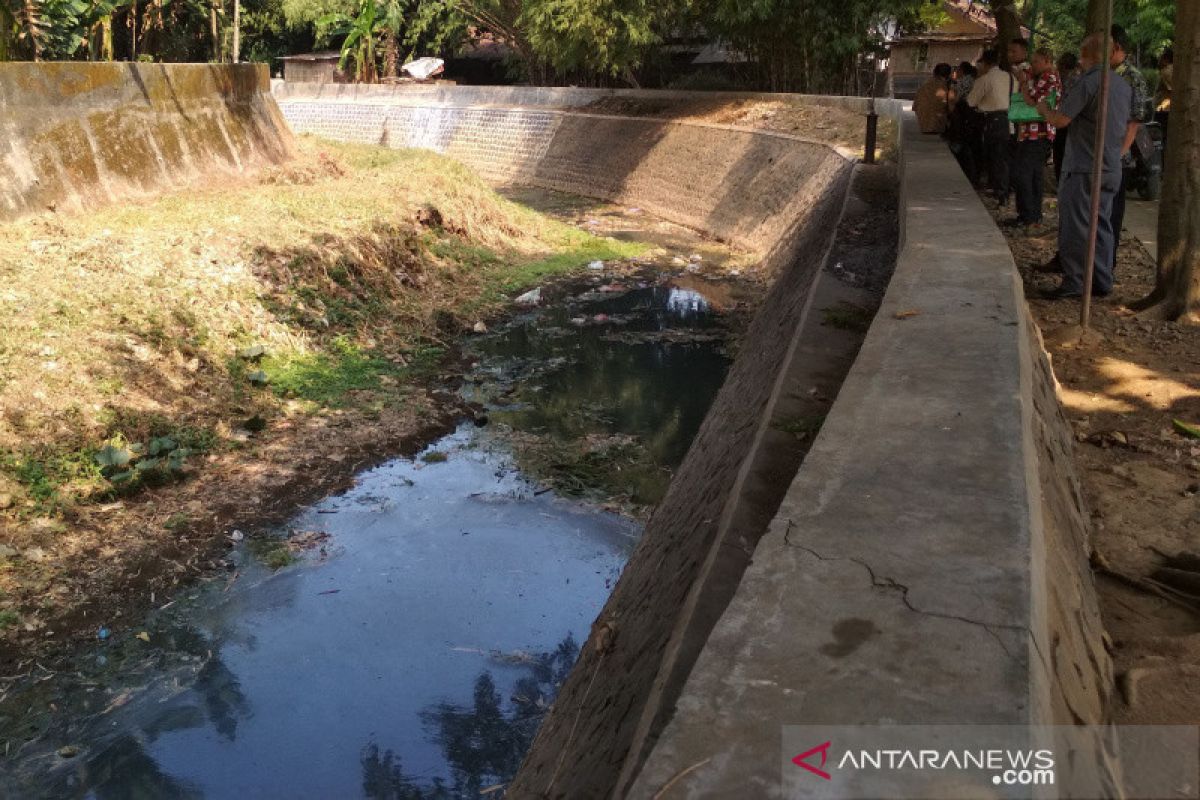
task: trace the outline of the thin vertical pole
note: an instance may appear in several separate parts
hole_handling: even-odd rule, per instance
[[[1111,68],[1111,28],[1113,13],[1113,0],[1107,0],[1105,7],[1103,44],[1101,52],[1101,77],[1097,128],[1095,134],[1088,243],[1086,253],[1084,283],[1080,322],[1081,329],[1086,332],[1089,326],[1101,197],[1104,161],[1104,149],[1109,108],[1109,91]]]

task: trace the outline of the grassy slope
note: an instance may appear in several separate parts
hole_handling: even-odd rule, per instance
[[[217,186],[86,214],[46,216],[0,227],[0,526],[67,513],[78,502],[107,498],[170,474],[168,460],[151,460],[151,445],[195,465],[198,453],[237,447],[237,428],[270,419],[348,406],[360,411],[404,401],[404,383],[430,366],[449,337],[499,308],[510,293],[588,261],[633,255],[637,246],[591,236],[503,199],[462,166],[434,154],[303,140],[298,162],[238,186]],[[95,457],[106,442],[154,467],[140,472],[119,463],[102,470]]]

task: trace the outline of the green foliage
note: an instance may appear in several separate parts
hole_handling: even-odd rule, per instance
[[[248,550],[262,563],[267,567],[273,570],[281,569],[295,563],[298,559],[284,540],[271,536],[248,538],[247,543]]]
[[[85,449],[65,449],[57,452],[49,448],[39,449],[22,453],[11,452],[0,454],[0,470],[8,474],[24,487],[29,499],[33,501],[35,513],[45,513],[54,511],[64,503],[63,491],[68,486],[73,486],[77,492],[86,493],[103,488],[105,484],[100,468],[94,460],[94,453]]]
[[[648,48],[660,41],[660,23],[666,23],[666,16],[672,9],[672,3],[660,3],[653,0],[530,0],[524,4],[519,20],[535,53],[561,74],[578,72],[615,75],[638,66]]]
[[[760,85],[772,90],[821,91],[846,91],[851,88],[860,55],[881,46],[883,25],[889,20],[918,18],[924,0],[749,0],[697,0],[697,8],[706,29],[730,42],[754,61]]]
[[[1114,21],[1126,29],[1132,41],[1131,49],[1141,65],[1154,67],[1158,53],[1173,40],[1176,0],[1114,0]],[[1078,53],[1080,43],[1084,35],[1089,0],[1040,0],[1037,7],[1037,20],[1030,20],[1028,16],[1034,10],[1030,1],[1025,0],[1025,23],[1033,23],[1036,36],[1058,53],[1069,52]]]
[[[181,446],[177,440],[169,436],[151,438],[146,444],[138,442],[127,445],[121,438],[108,442],[96,452],[94,459],[104,477],[116,488],[127,490],[139,485],[160,483],[183,472],[186,458],[192,453],[189,449]]]
[[[19,614],[11,609],[0,611],[0,631],[16,625],[20,618]]]

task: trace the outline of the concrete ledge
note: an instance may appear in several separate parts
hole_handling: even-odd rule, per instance
[[[1085,519],[1071,457],[1071,437],[1006,244],[941,141],[919,135],[909,114],[902,133],[902,204],[904,244],[889,291],[854,368],[732,600],[696,663],[671,719],[627,797],[776,796],[780,790],[780,733],[784,724],[1018,724],[1103,722],[1112,667],[1101,643],[1100,619],[1087,560]],[[659,792],[691,766],[703,765]]]
[[[81,208],[131,196],[142,196],[211,176],[214,170],[236,175],[265,163],[279,163],[291,154],[291,139],[269,90],[269,79],[264,65],[61,63],[0,63],[0,220],[59,207]]]
[[[365,101],[420,105],[450,105],[484,107],[490,106],[532,108],[578,108],[606,98],[665,101],[676,100],[712,100],[717,101],[776,100],[837,107],[865,114],[869,103],[868,98],[788,93],[563,87],[499,86],[461,86],[436,83],[387,85],[373,84],[297,83],[275,79],[271,83],[273,93],[281,100],[314,99],[355,102]],[[875,102],[880,113],[896,113],[900,101],[880,97]]]

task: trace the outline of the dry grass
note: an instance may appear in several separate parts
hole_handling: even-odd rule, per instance
[[[220,185],[85,214],[45,216],[0,227],[0,506],[20,515],[45,515],[86,497],[106,496],[112,489],[93,456],[107,440],[122,446],[170,435],[191,452],[222,447],[247,420],[402,400],[404,380],[432,363],[444,339],[495,309],[512,290],[591,260],[632,254],[638,247],[593,237],[502,198],[461,165],[434,154],[301,140],[298,161],[241,183]]]

